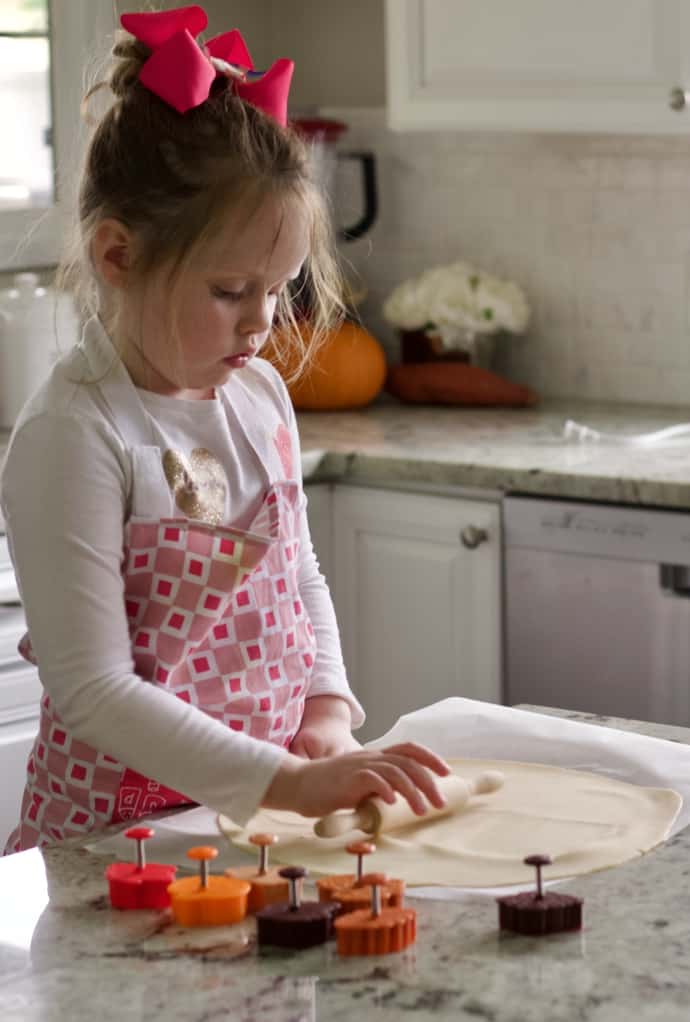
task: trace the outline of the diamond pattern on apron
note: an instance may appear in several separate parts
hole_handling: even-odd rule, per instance
[[[135,669],[145,683],[150,683],[195,706],[232,730],[288,747],[299,728],[316,652],[314,631],[299,594],[298,569],[302,487],[295,481],[272,482],[248,531],[181,518],[131,519],[125,526],[123,571],[125,598]],[[29,757],[19,825],[8,840],[5,852],[17,851],[100,829],[111,823],[135,818],[189,801],[184,795],[142,775],[77,738],[66,728],[47,694],[41,700],[40,730]],[[35,661],[27,635],[19,646],[24,656]]]
[[[288,747],[299,727],[315,654],[315,635],[300,597],[297,580],[299,487],[291,482],[271,488],[250,531],[245,532],[179,519],[128,523],[124,576],[126,605],[136,671],[143,679],[198,707],[230,729]],[[189,801],[184,795],[138,773],[72,736],[47,696],[42,700],[40,730],[30,756],[19,825],[8,840],[7,851],[14,851],[89,832],[113,822],[132,819]],[[269,527],[266,535],[255,530]]]

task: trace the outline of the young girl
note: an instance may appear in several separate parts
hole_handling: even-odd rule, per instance
[[[279,61],[264,75],[252,75],[250,57],[237,31],[202,45],[196,39],[207,23],[201,7],[159,13],[124,15],[110,83],[116,99],[94,132],[81,182],[79,227],[83,284],[91,285],[92,302],[81,343],[58,362],[48,379],[23,410],[13,434],[2,476],[2,506],[29,629],[21,650],[38,664],[43,688],[40,731],[30,756],[20,822],[6,846],[9,852],[78,835],[186,802],[202,803],[243,825],[260,805],[316,815],[355,805],[370,793],[391,801],[399,791],[417,813],[444,804],[433,777],[449,772],[442,760],[418,745],[363,751],[350,734],[364,716],[346,681],[332,603],[314,556],[306,520],[296,419],[280,375],[257,355],[276,316],[296,344],[288,286],[304,271],[312,294],[316,334],[337,308],[337,284],[327,222],[302,144],[285,125],[291,61]]]

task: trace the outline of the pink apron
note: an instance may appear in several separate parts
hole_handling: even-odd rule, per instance
[[[264,467],[247,427],[245,433],[266,481],[265,497],[248,531],[211,525],[181,517],[143,517],[134,513],[125,527],[123,571],[125,598],[135,668],[141,678],[194,705],[235,731],[288,747],[299,727],[315,655],[315,635],[299,594],[298,567],[301,488],[298,482],[278,478],[291,464],[285,448],[287,428],[276,419],[276,464]],[[64,725],[46,693],[41,702],[40,729],[29,758],[19,825],[7,841],[6,852],[17,851],[101,829],[109,823],[132,819],[190,801],[183,796],[81,741]],[[99,385],[126,441],[133,415],[148,415],[122,366],[117,365]],[[133,457],[135,489],[137,459],[152,465],[161,456],[157,448],[146,447],[144,459]],[[19,647],[28,659],[32,656],[28,635]],[[139,503],[150,496],[144,472]],[[88,348],[85,352],[92,368],[99,368]],[[240,421],[223,394],[227,412]],[[138,511],[135,493],[132,510]]]

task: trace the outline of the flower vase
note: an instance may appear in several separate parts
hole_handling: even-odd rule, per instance
[[[449,362],[469,362],[469,352],[462,349],[444,350],[438,339],[428,335],[424,330],[399,330],[401,362],[408,363],[436,362],[440,361]]]
[[[470,360],[470,364],[486,369],[491,369],[493,362],[496,346],[496,334],[481,334],[475,337],[473,351]]]
[[[495,335],[482,334],[478,335],[468,332],[464,345],[450,349],[444,348],[439,338],[428,334],[423,330],[398,330],[402,363],[440,362],[460,362],[489,369],[491,366],[495,349]]]

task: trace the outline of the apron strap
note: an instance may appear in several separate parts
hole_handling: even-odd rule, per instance
[[[98,386],[118,428],[129,448],[142,445],[142,435],[150,434],[151,443],[155,445],[155,437],[150,416],[141,401],[127,370],[98,317],[94,316],[86,322],[79,348],[93,376],[92,382]]]

